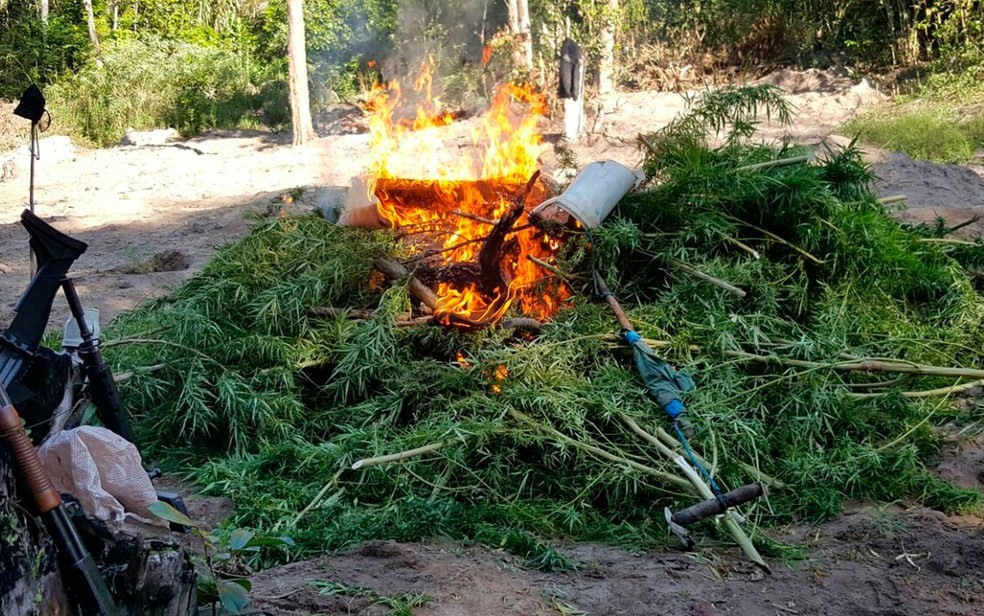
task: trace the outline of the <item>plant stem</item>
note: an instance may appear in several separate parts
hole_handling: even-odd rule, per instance
[[[938,388],[929,390],[901,392],[899,395],[906,398],[925,398],[939,396],[948,396],[952,394],[962,393],[978,387],[984,386],[984,379],[981,379],[947,387]],[[884,396],[891,392],[865,393],[852,393],[846,394],[850,397],[856,399],[864,399]]]
[[[555,266],[543,260],[528,254],[527,259],[539,266],[554,274],[560,278],[566,281],[570,280],[571,277]]]
[[[668,263],[672,266],[729,292],[740,297],[745,297],[747,292],[725,281],[712,276],[701,271],[687,264],[677,260],[669,259]]]
[[[753,466],[744,462],[736,462],[750,476],[772,488],[776,488],[783,489],[787,487],[785,483],[765,473]],[[679,441],[663,429],[658,427],[656,430],[656,435],[659,439],[672,448],[678,453],[682,453],[682,446]],[[706,460],[699,454],[691,449],[692,452],[701,463],[706,463]]]
[[[663,456],[677,464],[688,478],[698,492],[706,499],[714,499],[715,495],[707,483],[690,465],[681,455],[677,454],[655,437],[642,428],[628,416],[618,413],[618,417],[634,432],[656,448]],[[733,509],[728,509],[725,513],[725,525],[732,537],[745,553],[748,558],[765,569],[770,569],[744,531],[733,518]]]
[[[318,504],[330,488],[337,485],[337,483],[345,469],[341,467],[335,474],[321,489],[307,506],[299,512],[292,522],[291,526],[296,526],[303,516]]]
[[[896,195],[892,196],[889,196],[878,199],[878,202],[883,205],[887,205],[903,201],[904,201],[908,198],[904,195]]]
[[[927,243],[950,244],[954,245],[975,246],[980,246],[980,243],[971,241],[953,238],[919,238],[918,242]]]
[[[808,162],[813,158],[811,154],[774,160],[741,166],[736,168],[736,171],[744,172],[751,171],[755,171],[784,166]]]
[[[396,453],[370,458],[366,458],[358,460],[351,465],[351,470],[358,470],[367,467],[399,461],[433,452],[438,450],[447,444],[447,442],[437,442],[416,448]]]
[[[741,351],[728,350],[723,353],[727,356],[744,360],[810,368],[828,368],[841,371],[892,372],[930,376],[946,376],[979,379],[984,379],[984,370],[964,368],[943,367],[890,361],[871,360],[849,361],[833,363],[826,363],[754,354]]]
[[[737,223],[738,223],[749,227],[784,245],[788,246],[806,258],[807,258],[817,264],[823,265],[827,262],[817,258],[801,248],[795,245],[775,234],[760,227],[733,217],[727,217]]]
[[[750,254],[756,259],[761,259],[761,255],[757,250],[735,238],[728,235],[723,232],[719,234],[729,243]]]
[[[136,368],[130,371],[117,374],[113,376],[114,382],[119,383],[125,381],[134,376],[134,374],[138,372],[143,373],[154,373],[167,367],[167,365],[163,363],[149,366]]]
[[[946,230],[946,234],[951,234],[960,229],[975,223],[980,220],[981,216],[976,214],[967,220],[950,227]]]
[[[509,414],[518,420],[529,425],[535,429],[548,434],[561,441],[583,451],[616,463],[626,465],[632,468],[689,491],[693,491],[693,486],[686,480],[670,474],[614,454],[599,447],[576,440],[558,431],[552,427],[540,423],[528,416],[516,410],[510,410]]]

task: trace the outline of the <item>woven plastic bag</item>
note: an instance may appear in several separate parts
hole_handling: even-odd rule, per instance
[[[90,426],[57,432],[39,447],[38,454],[56,490],[76,497],[87,516],[106,522],[109,527],[118,530],[123,524],[128,514],[138,516],[143,522],[158,523],[158,518],[149,512],[148,507],[157,500],[156,491],[142,465],[140,454],[134,445],[108,429]]]

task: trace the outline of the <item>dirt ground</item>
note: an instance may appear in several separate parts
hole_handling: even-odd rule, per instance
[[[270,614],[388,614],[393,610],[372,597],[422,593],[431,598],[412,612],[420,616],[573,615],[853,615],[978,614],[984,606],[984,525],[979,517],[948,518],[936,512],[896,505],[877,508],[860,504],[830,523],[772,531],[777,540],[807,547],[805,560],[773,561],[773,574],[764,575],[731,550],[674,551],[640,554],[594,545],[557,546],[582,566],[575,572],[541,573],[523,569],[513,557],[493,549],[455,544],[366,544],[350,552],[261,572],[254,576],[254,606]],[[281,208],[330,210],[343,202],[353,177],[365,169],[369,136],[351,132],[354,120],[340,130],[323,127],[313,144],[292,149],[287,136],[255,133],[212,133],[177,143],[85,150],[58,136],[43,138],[36,173],[36,212],[61,230],[90,244],[73,269],[84,303],[101,309],[103,325],[120,313],[181,283],[204,265],[219,246],[243,237],[258,216],[275,215]],[[868,153],[879,178],[879,195],[906,195],[908,208],[897,215],[917,222],[944,216],[952,225],[984,213],[984,168],[915,162],[902,154],[874,151]],[[766,126],[763,135],[813,145],[846,143],[835,131],[852,113],[885,100],[870,83],[832,72],[784,70],[765,79],[785,89],[798,111],[792,127]],[[685,107],[684,99],[674,93],[636,92],[589,101],[588,136],[571,148],[580,164],[608,158],[635,166],[641,159],[635,135],[661,127]],[[25,148],[0,154],[0,323],[6,323],[30,276],[26,234],[17,221],[28,200],[29,154]],[[941,460],[939,472],[963,485],[982,485],[984,441],[954,443]],[[227,505],[187,495],[192,514],[216,522],[230,510]],[[333,581],[336,594],[320,594],[310,580]],[[547,172],[557,166],[557,154],[548,150],[542,164]],[[68,310],[58,302],[51,324],[63,323]],[[984,233],[984,221],[963,229],[964,234]],[[545,140],[558,141],[555,120]]]

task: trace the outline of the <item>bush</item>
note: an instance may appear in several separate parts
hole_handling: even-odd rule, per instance
[[[283,66],[254,67],[243,57],[229,51],[180,42],[155,39],[116,41],[105,46],[99,62],[90,62],[75,74],[66,76],[49,89],[50,107],[65,131],[86,142],[101,146],[117,144],[128,129],[175,128],[183,135],[190,136],[209,128],[253,128],[262,126],[280,128],[288,118]]]
[[[42,23],[34,7],[24,3],[8,4],[5,9],[0,2],[0,98],[17,99],[28,85],[35,82],[43,87],[54,79],[61,72],[73,69],[82,63],[88,52],[90,46],[85,26],[75,23],[66,15],[52,14],[46,28]]]

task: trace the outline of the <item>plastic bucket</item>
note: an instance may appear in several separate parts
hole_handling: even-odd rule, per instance
[[[533,210],[534,216],[550,217],[546,215],[551,206],[558,207],[575,218],[585,227],[590,229],[598,226],[610,213],[621,199],[641,181],[642,177],[636,172],[615,161],[606,160],[589,164],[580,171],[565,191],[559,196],[546,200]]]
[[[352,183],[348,193],[346,201],[337,220],[337,224],[344,226],[369,227],[381,228],[386,226],[378,213],[378,201],[374,195],[370,195],[366,177],[357,176],[352,179]]]

